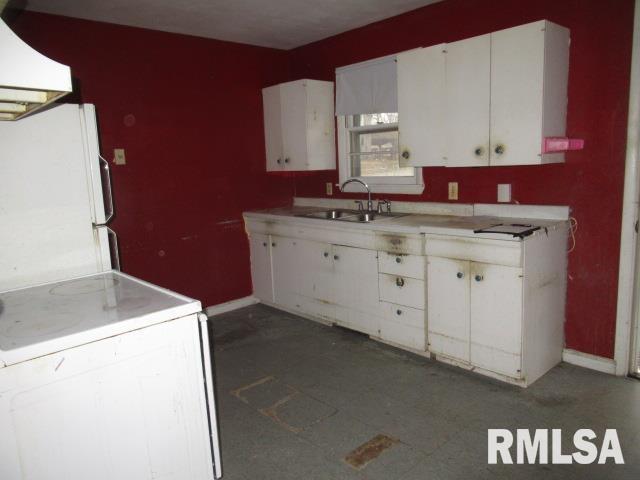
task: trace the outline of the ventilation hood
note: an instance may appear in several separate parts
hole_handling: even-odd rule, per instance
[[[44,56],[27,45],[0,19],[0,120],[15,120],[63,96],[72,91],[70,68]]]

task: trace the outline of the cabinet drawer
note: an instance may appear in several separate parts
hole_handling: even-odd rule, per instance
[[[384,273],[424,280],[425,276],[425,271],[426,265],[424,256],[420,256],[403,254],[397,254],[386,252],[378,252],[378,269],[380,273]]]
[[[381,306],[384,313],[384,318],[380,325],[380,337],[384,340],[416,350],[422,351],[426,351],[425,316],[425,311],[391,303],[381,302]]]
[[[381,273],[379,276],[379,282],[380,300],[417,309],[425,309],[425,281],[402,276]]]
[[[467,260],[484,263],[517,267],[522,266],[522,242],[518,241],[514,241],[483,239],[471,239],[459,237],[429,235],[426,239],[425,246],[425,255],[432,256],[463,260]]]

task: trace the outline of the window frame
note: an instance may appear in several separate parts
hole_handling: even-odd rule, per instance
[[[367,183],[374,193],[419,194],[423,192],[425,187],[423,180],[422,171],[422,167],[414,167],[414,176],[361,176],[355,177],[351,176],[351,172],[350,139],[352,131],[363,131],[367,132],[384,131],[390,130],[389,126],[394,126],[398,127],[398,123],[389,123],[376,125],[356,126],[350,126],[350,116],[337,116],[338,144],[338,165],[340,185],[352,178],[357,178]],[[350,184],[345,187],[344,192],[362,192],[362,187],[358,185]]]

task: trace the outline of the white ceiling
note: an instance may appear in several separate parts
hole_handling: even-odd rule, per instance
[[[436,2],[441,0],[177,0],[26,0],[26,9],[41,12],[204,37],[283,49],[290,49]]]

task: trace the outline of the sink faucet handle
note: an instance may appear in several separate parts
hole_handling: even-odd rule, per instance
[[[360,200],[355,200],[357,201],[353,201],[358,205],[358,211],[360,211],[360,212],[364,210],[363,202]]]
[[[386,204],[386,210],[389,214],[391,211],[391,202],[388,200],[379,200],[377,206],[377,212],[379,213],[383,213],[383,209]]]

